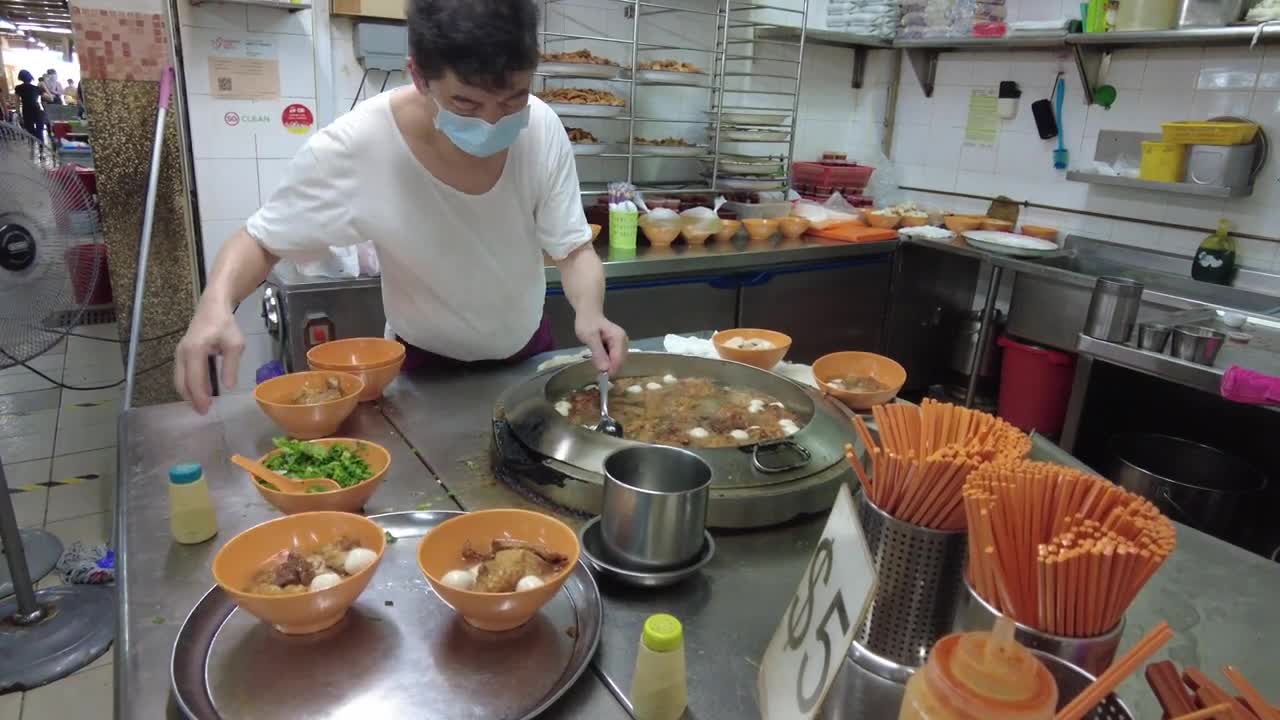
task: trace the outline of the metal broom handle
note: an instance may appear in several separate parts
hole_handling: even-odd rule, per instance
[[[12,619],[18,626],[37,622],[43,618],[44,612],[37,604],[18,524],[2,465],[0,465],[0,540],[2,540],[17,601],[17,613]]]
[[[132,308],[126,370],[126,380],[123,405],[124,412],[131,409],[137,368],[136,362],[142,323],[142,312],[150,244],[153,228],[164,139],[165,123],[174,81],[174,69],[169,65],[163,71],[160,87],[154,144],[146,196],[143,223],[140,240],[137,271]]]

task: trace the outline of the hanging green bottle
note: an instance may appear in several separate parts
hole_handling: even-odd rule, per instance
[[[1195,280],[1229,286],[1234,275],[1236,259],[1236,247],[1234,238],[1228,234],[1230,227],[1228,219],[1221,219],[1214,234],[1208,236],[1202,241],[1193,258],[1191,275]]]

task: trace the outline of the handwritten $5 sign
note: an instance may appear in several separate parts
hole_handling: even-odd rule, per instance
[[[875,568],[848,487],[842,484],[821,538],[809,562],[796,593],[783,615],[762,660],[757,680],[758,699],[763,720],[812,720],[836,677],[865,613],[876,582]]]

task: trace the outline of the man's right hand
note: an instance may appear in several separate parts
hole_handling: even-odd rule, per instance
[[[226,389],[234,388],[238,369],[245,345],[245,341],[229,304],[216,301],[207,295],[200,302],[188,330],[178,345],[175,354],[174,377],[175,388],[184,399],[190,402],[195,410],[202,415],[208,412],[212,399],[212,389],[209,374],[209,357],[215,355],[222,356],[222,384]]]

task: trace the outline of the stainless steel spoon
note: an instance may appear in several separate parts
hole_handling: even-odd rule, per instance
[[[598,388],[600,395],[601,419],[593,430],[619,438],[623,437],[623,428],[621,424],[610,416],[608,410],[608,397],[611,385],[608,371],[599,372],[598,383]]]

